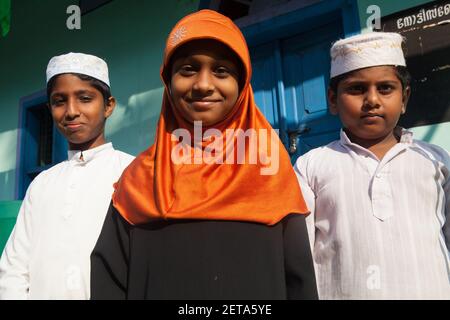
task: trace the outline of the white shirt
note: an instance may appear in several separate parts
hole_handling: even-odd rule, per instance
[[[306,201],[312,213],[307,219],[308,230],[312,248],[320,299],[450,299],[450,264],[449,260],[450,236],[450,157],[446,151],[437,146],[414,140],[410,131],[402,130],[400,142],[390,149],[380,162],[371,151],[351,142],[343,130],[339,140],[322,147],[312,150],[298,159],[295,165],[295,170]]]
[[[113,149],[112,143],[108,143],[92,149],[82,152],[83,160],[80,151],[69,151],[67,160],[39,174],[31,183],[22,204],[16,223],[0,259],[0,299],[90,299],[90,256],[101,230],[113,190],[113,183],[118,180],[122,172],[134,158],[130,155]]]

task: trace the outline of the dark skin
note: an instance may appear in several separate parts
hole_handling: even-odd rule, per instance
[[[354,71],[346,78],[339,82],[337,93],[330,89],[328,91],[328,97],[331,113],[339,116],[343,124],[346,133],[351,141],[371,151],[380,161],[392,147],[399,142],[399,138],[395,135],[394,130],[402,113],[406,113],[406,107],[410,94],[410,87],[402,88],[402,84],[395,71],[393,66],[375,66]]]
[[[195,121],[201,121],[204,126],[212,126],[221,121],[230,113],[237,101],[239,94],[239,61],[230,49],[219,42],[212,40],[198,40],[187,43],[177,50],[171,61],[171,69],[170,90],[174,105],[186,120],[192,123]]]
[[[87,81],[84,81],[74,75],[68,74],[63,74],[58,76],[54,84],[53,89],[49,98],[49,107],[54,121],[58,129],[68,141],[70,150],[79,150],[83,151],[97,147],[105,143],[104,129],[106,120],[112,113],[116,104],[115,98],[110,97],[105,105],[105,103],[102,93]]]

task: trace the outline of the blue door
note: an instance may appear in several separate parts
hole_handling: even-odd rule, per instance
[[[284,144],[289,151],[293,162],[301,155],[313,148],[329,143],[339,137],[340,122],[338,117],[331,115],[328,110],[327,99],[327,90],[330,66],[329,51],[332,43],[342,36],[342,29],[339,23],[334,22],[287,38],[279,38],[251,48],[253,73],[252,84],[255,94],[255,99],[258,106],[265,115],[273,127],[280,130],[280,136]]]

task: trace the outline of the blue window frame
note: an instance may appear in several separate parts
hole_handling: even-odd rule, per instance
[[[314,148],[328,143],[338,138],[341,124],[338,118],[329,113],[326,93],[328,84],[330,64],[329,51],[332,43],[338,39],[359,33],[359,18],[356,1],[329,0],[323,1],[245,26],[242,29],[250,48],[253,68],[252,84],[256,102],[271,124],[280,130],[280,137],[290,154],[293,163],[301,155]]]
[[[277,39],[271,40],[264,44],[251,47],[253,70],[252,84],[255,94],[256,103],[273,127],[280,129],[280,136],[287,149],[291,152],[293,159],[315,147],[319,146],[336,139],[341,125],[338,118],[329,114],[326,94],[330,69],[329,54],[331,43],[342,35],[342,29],[337,21],[331,21],[326,25],[288,37],[281,37]]]
[[[46,91],[44,90],[37,93],[24,97],[20,100],[19,119],[19,129],[17,161],[16,190],[16,199],[23,199],[27,189],[32,180],[41,172],[66,159],[67,155],[67,143],[65,139],[57,130],[52,120],[50,112],[47,105],[47,98]]]

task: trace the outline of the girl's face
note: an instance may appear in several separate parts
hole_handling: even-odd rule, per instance
[[[170,93],[175,107],[187,121],[192,123],[195,121],[202,121],[202,126],[211,126],[221,121],[228,115],[235,105],[239,95],[239,60],[229,48],[217,41],[211,40],[199,40],[190,42],[178,49],[172,58],[171,63],[171,68]]]
[[[403,91],[401,82],[397,76],[394,67],[390,66],[376,66],[355,71],[338,83],[337,93],[329,90],[328,95],[331,113],[339,115],[344,127],[352,135],[364,140],[374,140],[386,137],[391,134],[398,122],[400,115],[404,113],[406,109],[406,105],[410,91],[409,86]]]
[[[59,130],[69,142],[69,146],[71,150],[84,150],[96,147],[105,143],[104,134],[105,119],[111,115],[115,106],[115,100],[111,97],[106,106],[102,93],[88,82],[82,80],[76,76],[71,74],[62,74],[56,79],[50,95],[49,102],[50,109],[53,119]]]

